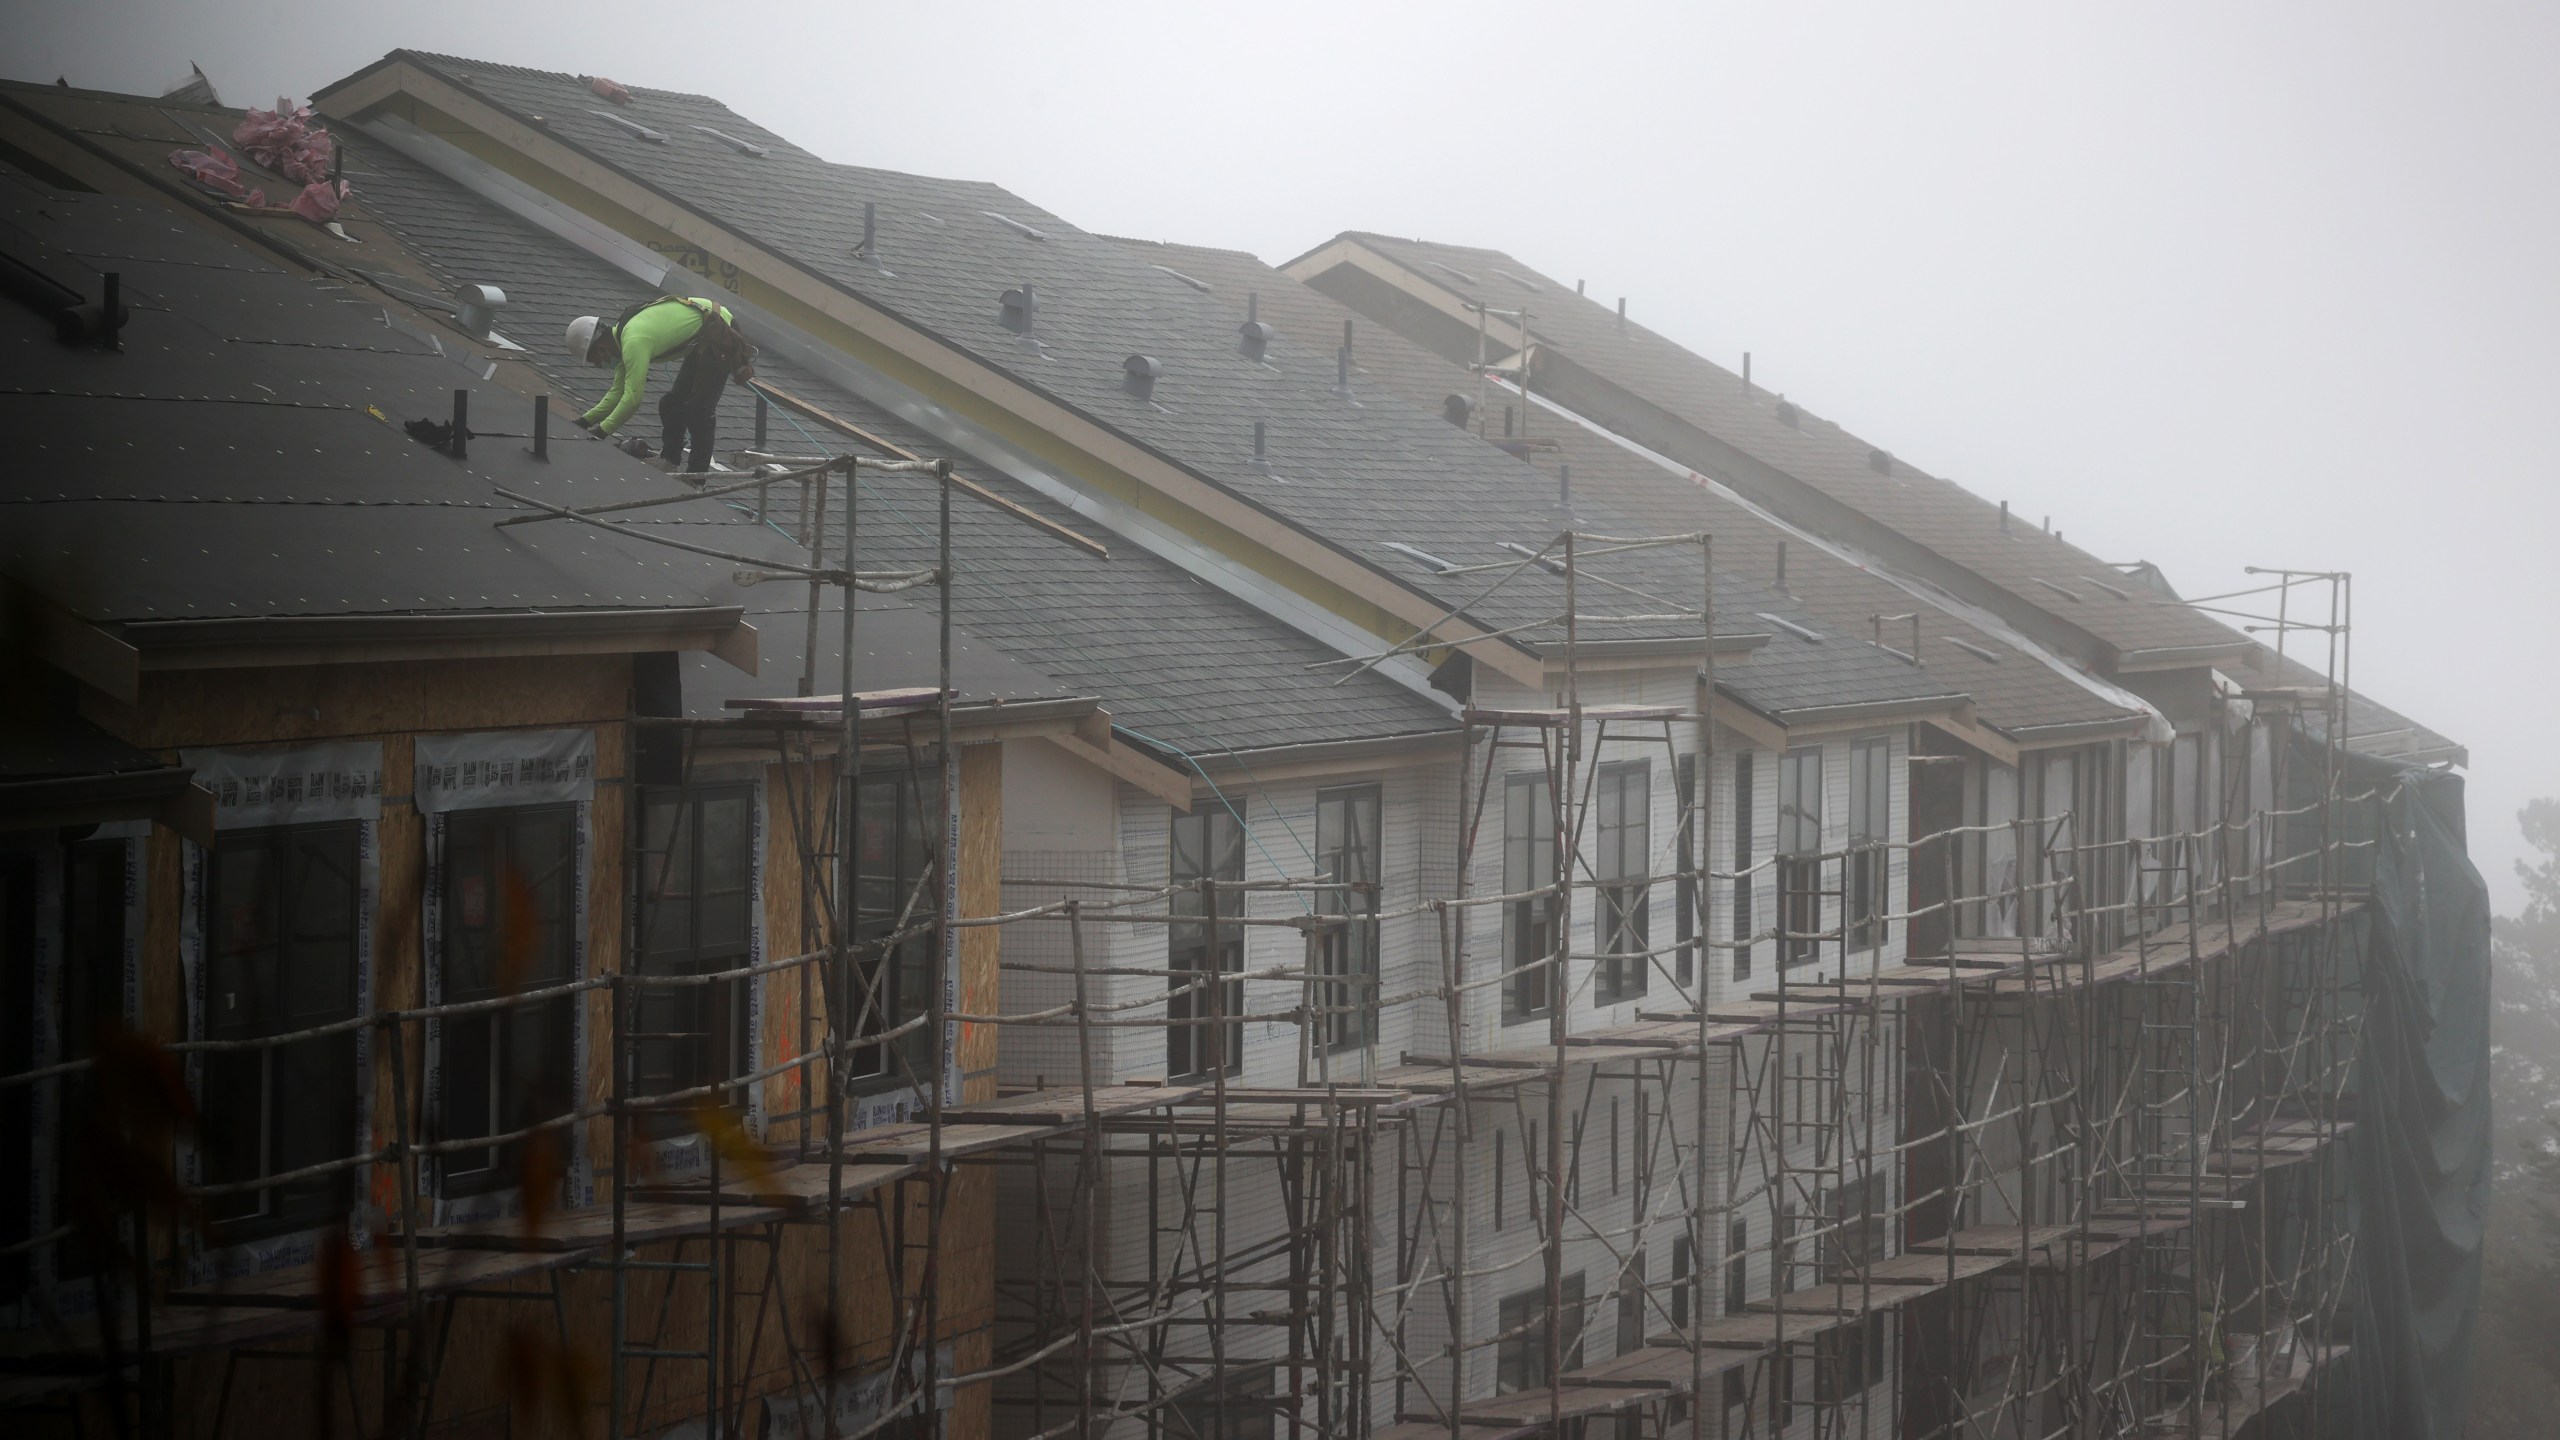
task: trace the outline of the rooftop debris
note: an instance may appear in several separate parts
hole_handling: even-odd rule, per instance
[[[588,78],[588,87],[591,92],[613,104],[626,106],[632,103],[632,98],[626,87],[606,77],[595,76]]]
[[[312,110],[307,106],[294,107],[286,97],[279,97],[274,110],[249,109],[232,134],[232,142],[256,162],[306,186],[327,180],[337,147],[329,132],[312,123]]]

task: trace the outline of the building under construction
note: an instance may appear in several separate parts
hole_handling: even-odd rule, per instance
[[[26,1433],[722,1436],[2051,1437],[2458,1434],[2486,1152],[2486,899],[2464,852],[2460,748],[2352,689],[2352,578],[2283,567],[2201,600],[1942,480],[1502,253],[1348,232],[1277,269],[1237,253],[1092,235],[994,186],[831,165],[704,96],[400,51],[281,117],[183,97],[0,86],[0,233],[13,279],[0,387],[37,445],[0,491],[12,692],[0,765],[0,1136],[24,1177],[0,1208],[0,1399]],[[685,484],[567,424],[603,380],[554,337],[662,294],[717,300],[760,353],[721,411],[718,471]]]

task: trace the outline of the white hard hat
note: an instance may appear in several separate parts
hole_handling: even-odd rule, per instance
[[[598,317],[589,315],[576,318],[567,326],[566,337],[569,349],[572,354],[582,359],[589,353],[599,324]]]

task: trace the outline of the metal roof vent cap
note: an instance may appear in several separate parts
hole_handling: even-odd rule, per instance
[[[1132,354],[1125,358],[1123,364],[1123,386],[1130,394],[1143,401],[1152,401],[1155,384],[1163,372],[1162,361],[1143,354]]]
[[[1792,428],[1799,428],[1800,410],[1790,402],[1781,399],[1776,406],[1776,417],[1780,423]]]
[[[487,339],[494,327],[497,311],[508,304],[508,298],[502,289],[494,285],[482,283],[467,283],[458,287],[456,293],[458,304],[455,314],[456,326],[478,338]]]
[[[1000,322],[1018,334],[1027,334],[1032,328],[1037,312],[1036,291],[1029,283],[1004,291],[1000,297]]]
[[[1871,449],[1868,459],[1869,468],[1881,475],[1890,476],[1893,472],[1893,459],[1889,452],[1878,449]]]
[[[1443,404],[1443,417],[1454,426],[1465,430],[1470,424],[1474,407],[1472,400],[1465,395],[1453,393],[1445,397]]]
[[[1239,327],[1240,352],[1255,362],[1264,362],[1269,344],[1276,334],[1275,328],[1258,320],[1258,292],[1248,293],[1248,312],[1246,321]]]

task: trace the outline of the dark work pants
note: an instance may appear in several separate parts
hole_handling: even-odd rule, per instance
[[[709,471],[715,439],[718,407],[729,377],[729,369],[709,356],[705,346],[697,344],[687,349],[673,384],[659,402],[659,412],[664,430],[663,454],[689,472],[699,474]],[[690,440],[690,455],[685,454]]]

